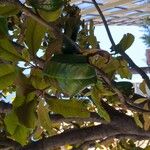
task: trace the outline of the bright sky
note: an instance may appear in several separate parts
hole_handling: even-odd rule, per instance
[[[145,54],[147,47],[143,42],[141,38],[139,38],[143,35],[142,28],[135,26],[112,26],[108,27],[110,28],[112,35],[116,44],[120,41],[124,34],[129,33],[133,34],[135,36],[135,40],[132,46],[126,51],[127,53],[133,60],[137,65],[141,67],[145,67],[147,66],[146,62],[146,58]],[[110,51],[111,44],[109,40],[105,29],[104,26],[96,26],[95,30],[95,34],[98,40],[99,42],[100,40],[100,45],[102,49]],[[138,75],[133,75],[132,81],[135,82],[141,82],[142,80],[142,78]]]
[[[147,66],[146,61],[145,50],[147,49],[146,45],[145,45],[140,37],[143,35],[142,28],[135,26],[112,26],[108,27],[110,28],[112,35],[116,44],[120,41],[124,34],[129,33],[133,34],[135,36],[135,40],[132,46],[126,51],[127,53],[133,60],[137,65],[143,67]],[[111,44],[109,40],[106,32],[104,26],[96,26],[95,30],[95,34],[99,41],[100,41],[100,45],[102,49],[106,50],[110,50]]]

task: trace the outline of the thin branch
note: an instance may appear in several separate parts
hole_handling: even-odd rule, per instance
[[[134,63],[130,57],[122,50],[120,50],[116,52],[118,52],[118,53],[122,55],[122,56],[129,64],[129,65],[137,71],[145,81],[146,82],[149,89],[150,89],[150,80],[146,73]],[[106,20],[100,8],[95,0],[92,0],[92,1],[96,8],[103,21],[105,27],[109,38],[112,45],[112,49],[115,51],[116,51],[115,48],[116,50],[116,45],[114,41],[109,28]]]

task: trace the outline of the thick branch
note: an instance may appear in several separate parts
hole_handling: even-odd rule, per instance
[[[36,150],[45,149],[51,148],[52,149],[68,144],[72,144],[81,143],[84,141],[98,140],[101,139],[108,137],[116,136],[122,134],[130,136],[138,135],[144,137],[144,139],[149,139],[150,137],[150,132],[146,132],[142,130],[134,128],[132,130],[124,130],[124,129],[123,125],[121,128],[123,129],[119,129],[109,124],[105,125],[101,125],[84,128],[72,130],[67,132],[44,139],[40,140],[37,142],[30,144],[27,146],[21,149],[22,150],[29,150],[37,148],[36,149]],[[125,122],[123,123],[127,125]]]
[[[87,141],[102,140],[111,137],[116,137],[121,135],[123,137],[135,137],[141,139],[149,139],[150,137],[150,132],[145,131],[137,127],[135,123],[132,118],[116,110],[112,107],[107,104],[108,103],[103,102],[103,107],[107,110],[110,115],[111,119],[111,123],[109,124],[103,124],[96,126],[89,127],[78,129],[73,129],[69,131],[44,139],[37,141],[39,142],[32,143],[26,146],[22,149],[20,150],[27,150],[34,149],[36,146],[36,150],[45,149],[51,148],[52,149],[59,147],[66,144],[71,144],[82,143]]]
[[[95,5],[96,8],[103,21],[104,25],[106,29],[107,33],[112,45],[112,49],[115,51],[117,51],[121,56],[122,54],[122,56],[129,64],[129,65],[137,71],[145,81],[146,82],[149,89],[150,89],[150,80],[146,73],[134,63],[130,57],[122,50],[121,52],[121,50],[119,51],[116,50],[116,45],[114,41],[110,31],[106,20],[100,8],[95,0],[92,0],[94,5]]]

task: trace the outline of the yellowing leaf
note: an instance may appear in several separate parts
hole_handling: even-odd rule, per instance
[[[47,30],[46,28],[34,20],[30,18],[28,18],[27,21],[27,27],[25,37],[27,46],[28,46],[30,54],[32,54],[34,56],[39,49],[41,45],[42,40],[44,37],[45,33]]]
[[[140,126],[138,127],[143,128],[143,125],[139,118],[139,115],[136,113],[134,113],[134,120],[137,126]]]
[[[124,51],[128,49],[132,44],[134,41],[134,36],[132,34],[128,33],[126,34],[124,34],[124,35],[120,42],[119,41],[119,45],[118,43],[117,45],[119,51]],[[117,50],[116,49],[116,51],[117,51]]]
[[[144,130],[148,131],[150,128],[150,117],[149,113],[145,113],[147,112],[143,113],[144,125]],[[149,107],[147,102],[144,106],[145,111],[146,110],[149,110]]]
[[[63,115],[65,117],[89,117],[90,113],[87,109],[86,105],[83,102],[76,99],[66,100],[50,99],[48,102],[51,112],[52,111],[59,114]]]
[[[36,129],[33,135],[33,139],[38,140],[43,136],[41,136],[42,134],[44,129],[42,129],[44,128],[39,125]]]
[[[46,11],[40,10],[39,12],[42,17],[46,20],[52,22],[56,20],[60,17],[62,11],[61,7],[60,9],[58,9],[54,11]]]
[[[110,122],[110,118],[108,113],[106,111],[101,105],[101,101],[100,103],[101,97],[102,96],[101,93],[102,89],[100,89],[102,86],[103,85],[99,83],[98,85],[97,83],[97,85],[93,87],[91,95],[93,103],[94,103],[98,111],[98,114],[107,121]]]
[[[140,99],[136,99],[134,102],[135,104],[139,104],[144,102],[148,100],[145,98],[138,98]]]
[[[41,126],[46,130],[47,130],[50,135],[52,134],[52,123],[49,116],[49,111],[48,104],[47,106],[44,100],[40,100],[40,102],[39,102],[37,110],[38,118],[39,121]]]
[[[140,82],[140,84],[139,87],[141,91],[145,94],[147,94],[146,89],[146,84],[144,79],[141,84]]]
[[[0,90],[7,88],[8,86],[12,85],[15,79],[17,74],[16,67],[12,65],[6,64],[0,64]]]

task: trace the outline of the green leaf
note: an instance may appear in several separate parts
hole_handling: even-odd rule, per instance
[[[25,127],[34,129],[36,122],[37,118],[36,115],[36,111],[37,101],[35,100],[33,100],[31,101],[26,104],[22,105],[22,106],[17,108],[16,110],[15,108],[15,111],[18,117],[20,123],[25,126]]]
[[[18,122],[18,118],[15,112],[10,112],[12,113],[7,114],[4,120],[4,122],[6,126],[7,131],[12,135],[13,135],[19,123]]]
[[[65,117],[82,117],[80,118],[88,117],[90,116],[90,112],[87,110],[87,106],[84,104],[82,100],[80,100],[80,101],[76,99],[66,100],[60,99],[62,100],[54,99],[50,99],[48,102],[51,112],[52,110],[55,114],[56,113],[63,115]]]
[[[7,35],[8,33],[7,19],[6,17],[0,17],[0,37],[4,35]]]
[[[60,8],[60,6],[61,8],[63,4],[63,0],[56,0],[58,1],[54,0],[50,0],[46,1],[48,0],[44,1],[30,0],[29,0],[30,4],[35,8],[41,9],[47,11],[54,11]]]
[[[8,17],[9,16],[16,15],[19,11],[19,7],[18,7],[14,5],[10,5],[12,4],[7,5],[3,4],[5,5],[0,5],[0,16],[4,16]]]
[[[65,93],[66,93],[71,96],[75,95],[76,94],[86,87],[96,82],[96,76],[95,69],[87,63],[86,62],[86,57],[84,57],[76,55],[56,55],[48,62],[44,70],[44,74],[50,79],[48,80],[54,80],[58,83],[59,87],[55,87],[60,89]]]
[[[40,124],[45,130],[47,130],[50,135],[52,134],[52,123],[49,116],[49,111],[48,104],[47,106],[44,100],[40,100],[39,105],[38,103],[37,113]]]
[[[33,100],[34,100],[35,96],[35,92],[31,92],[27,95],[26,102],[27,103],[28,103]]]
[[[36,21],[32,19],[29,17],[28,16],[27,23],[27,27],[25,36],[27,47],[28,45],[29,51],[33,56],[34,56],[39,49],[41,45],[42,40],[44,37],[45,33],[47,30],[47,29]]]
[[[27,139],[29,135],[30,131],[29,129],[21,125],[18,125],[14,133],[11,137],[12,138],[16,140],[18,142],[23,146],[27,144],[27,140],[29,139]]]
[[[146,84],[144,79],[141,84],[140,82],[140,84],[139,87],[141,91],[145,94],[147,94],[146,88]]]
[[[147,112],[143,113],[144,125],[144,130],[148,131],[150,128],[150,117],[149,113],[145,113]],[[146,110],[149,110],[149,107],[147,102],[144,106],[145,111]]]
[[[143,125],[140,119],[139,120],[139,115],[136,113],[134,113],[134,120],[138,127],[139,126],[141,128],[143,128]]]
[[[15,79],[17,74],[17,70],[15,66],[7,64],[0,64],[0,90],[4,89],[13,84],[13,83]]]
[[[120,57],[118,57],[117,61],[118,59],[118,64],[117,73],[121,76],[119,77],[124,78],[131,79],[132,78],[132,74],[128,66],[128,63]]]
[[[36,89],[40,89],[41,90],[47,88],[49,85],[48,81],[47,83],[46,80],[44,78],[42,71],[38,69],[32,69],[31,74],[31,82],[34,88]]]
[[[138,98],[140,99],[136,99],[134,102],[135,104],[139,104],[144,102],[148,100],[145,98]]]
[[[8,61],[15,62],[19,60],[23,60],[22,56],[20,55],[9,41],[7,38],[2,38],[4,39],[0,39],[0,58]]]
[[[54,11],[46,11],[40,10],[39,12],[42,17],[46,20],[52,22],[57,20],[60,16],[62,12],[62,9],[60,9],[62,8],[58,9]]]
[[[102,92],[101,86],[102,88],[102,83],[98,82],[97,83],[94,87],[93,87],[91,95],[92,99],[92,101],[95,105],[97,107],[98,113],[100,116],[101,117],[105,119],[106,121],[110,122],[110,118],[108,113],[107,112],[102,106],[100,100],[101,100],[101,96],[104,96],[102,95],[101,94],[101,90]]]
[[[25,96],[19,96],[17,95],[14,100],[12,104],[13,104],[13,108],[15,109],[23,105],[24,104],[26,99]]]
[[[135,38],[134,37],[132,34],[128,33],[126,34],[124,34],[124,35],[120,42],[119,41],[119,45],[118,43],[117,46],[119,49],[117,50],[123,51],[127,50],[132,44],[133,43]]]

